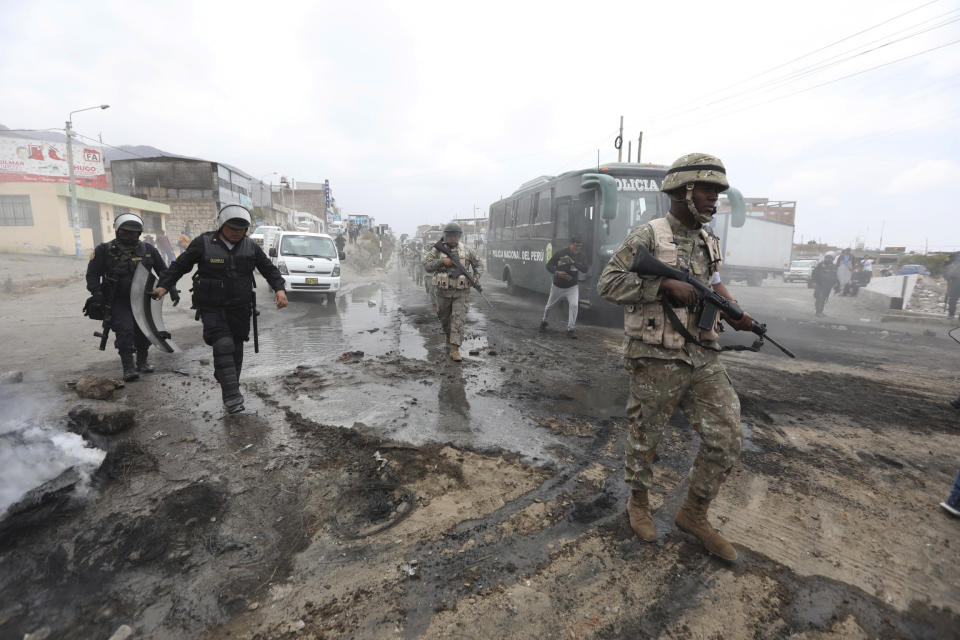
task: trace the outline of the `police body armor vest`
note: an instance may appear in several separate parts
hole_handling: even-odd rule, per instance
[[[439,289],[458,289],[456,290],[468,289],[470,286],[465,276],[456,269],[456,267],[443,267],[434,273],[433,278],[433,285]],[[468,270],[467,258],[468,254],[466,249],[461,242],[455,249],[451,249],[451,253],[456,255],[461,265]],[[441,253],[441,258],[446,256]]]
[[[132,279],[138,265],[142,264],[149,272],[154,267],[151,253],[147,248],[147,244],[139,241],[127,259],[115,241],[111,241],[108,245],[106,253],[107,259],[105,267],[105,273],[104,284],[112,291],[105,291],[105,296],[109,299],[113,298],[119,292],[129,289]]]
[[[256,254],[255,243],[245,236],[231,252],[222,241],[213,242],[219,232],[208,232],[203,234],[203,254],[199,262],[197,272],[193,279],[192,307],[197,309],[206,308],[239,307],[251,304],[254,282],[253,271],[256,265]]]
[[[626,305],[625,310],[625,332],[628,337],[641,340],[645,344],[658,345],[671,349],[682,349],[686,341],[685,337],[668,322],[661,300],[636,305]],[[673,241],[673,232],[667,218],[659,218],[649,223],[654,234],[654,256],[666,264],[677,268],[678,258],[677,246]],[[693,275],[708,285],[722,262],[719,240],[703,226],[699,232],[701,241],[706,248],[708,256],[706,273],[696,273],[695,268]],[[697,336],[700,342],[710,342],[718,339],[717,324],[710,330],[700,330],[697,326],[698,314],[692,313],[686,308],[673,309],[679,320],[692,336]],[[701,250],[699,242],[695,241],[694,252]],[[697,262],[694,255],[693,264]]]

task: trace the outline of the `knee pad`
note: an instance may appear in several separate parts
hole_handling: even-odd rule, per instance
[[[215,341],[212,346],[214,355],[232,355],[234,351],[234,341],[229,337],[222,337]]]

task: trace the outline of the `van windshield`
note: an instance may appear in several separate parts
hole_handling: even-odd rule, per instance
[[[331,238],[303,235],[288,234],[283,236],[280,248],[280,254],[286,256],[316,257],[332,259],[337,258],[337,250]]]

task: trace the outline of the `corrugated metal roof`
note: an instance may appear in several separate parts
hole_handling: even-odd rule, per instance
[[[77,185],[76,190],[78,199],[124,207],[145,211],[166,214],[170,213],[169,205],[103,190]],[[59,182],[56,186],[56,194],[61,197],[70,197],[69,184]]]

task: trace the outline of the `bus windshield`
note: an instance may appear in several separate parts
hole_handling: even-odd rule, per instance
[[[654,191],[618,191],[617,215],[615,219],[610,222],[610,242],[620,243],[632,229],[664,215],[669,208],[664,194]]]

